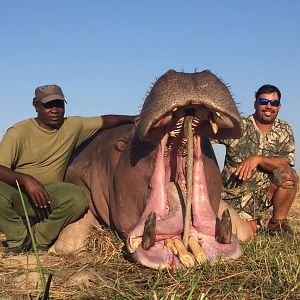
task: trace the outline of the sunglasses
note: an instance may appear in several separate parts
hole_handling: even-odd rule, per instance
[[[280,104],[280,100],[276,99],[278,100],[271,100],[263,98],[259,98],[257,101],[257,103],[259,103],[261,105],[268,105],[270,102],[271,106],[276,107],[278,107]]]
[[[44,108],[48,109],[56,107],[63,108],[64,108],[65,104],[65,101],[59,100],[54,100],[50,101],[46,103],[41,103]]]

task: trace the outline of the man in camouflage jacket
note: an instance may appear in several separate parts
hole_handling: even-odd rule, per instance
[[[254,235],[261,226],[261,219],[264,211],[273,205],[273,215],[268,224],[267,229],[270,234],[281,233],[293,233],[287,221],[287,215],[297,192],[298,180],[296,172],[292,167],[294,166],[295,146],[293,133],[290,125],[286,122],[277,118],[278,113],[281,107],[281,93],[277,87],[270,85],[264,85],[255,93],[254,114],[243,118],[242,126],[243,130],[241,138],[235,139],[218,140],[212,141],[226,145],[226,153],[224,167],[222,174],[222,199],[234,207],[245,222],[252,236]]]

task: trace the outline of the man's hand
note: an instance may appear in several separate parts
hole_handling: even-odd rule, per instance
[[[37,180],[33,177],[29,175],[25,175],[21,177],[23,178],[21,183],[25,190],[27,195],[32,201],[34,205],[40,208],[45,208],[49,205],[50,201],[49,195],[48,194],[43,185]]]
[[[271,172],[275,170],[276,169],[283,167],[288,167],[289,165],[286,159],[282,157],[279,156],[275,157],[268,157],[259,155],[255,155],[250,157],[243,162],[235,171],[235,175],[237,175],[240,180],[246,180],[250,178],[252,174],[253,170],[259,166],[262,169],[267,172]]]
[[[251,157],[250,157],[246,160],[236,169],[235,174],[236,175],[237,175],[240,180],[246,180],[250,178],[252,174],[252,171],[259,165],[260,161],[260,156],[253,156]]]
[[[32,200],[34,205],[40,208],[45,208],[49,206],[50,200],[49,196],[43,185],[39,181],[33,177],[29,175],[22,173],[17,172],[5,166],[0,165],[0,180],[12,186],[16,187],[16,180],[22,188],[24,188],[27,195]]]

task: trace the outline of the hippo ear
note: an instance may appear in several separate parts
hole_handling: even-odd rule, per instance
[[[117,140],[115,144],[115,147],[117,151],[121,152],[125,152],[124,151],[127,145],[129,137],[124,137],[117,139]]]

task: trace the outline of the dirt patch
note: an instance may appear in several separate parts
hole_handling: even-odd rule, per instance
[[[112,273],[105,263],[113,258],[116,259],[123,259],[121,249],[122,245],[108,228],[99,228],[91,233],[86,251],[77,256],[61,257],[48,254],[44,254],[39,256],[46,281],[49,272],[53,272],[54,274],[51,286],[51,291],[53,299],[80,299],[83,294],[87,294],[90,286],[102,281],[107,283],[106,278],[111,278],[117,268],[112,268]],[[5,247],[1,245],[0,248],[0,299],[6,299],[12,295],[12,299],[23,299],[24,294],[37,295],[41,289],[40,276],[37,272],[37,265],[35,256],[32,254],[26,254],[10,257],[3,257]],[[0,240],[5,240],[5,236],[0,233]]]

